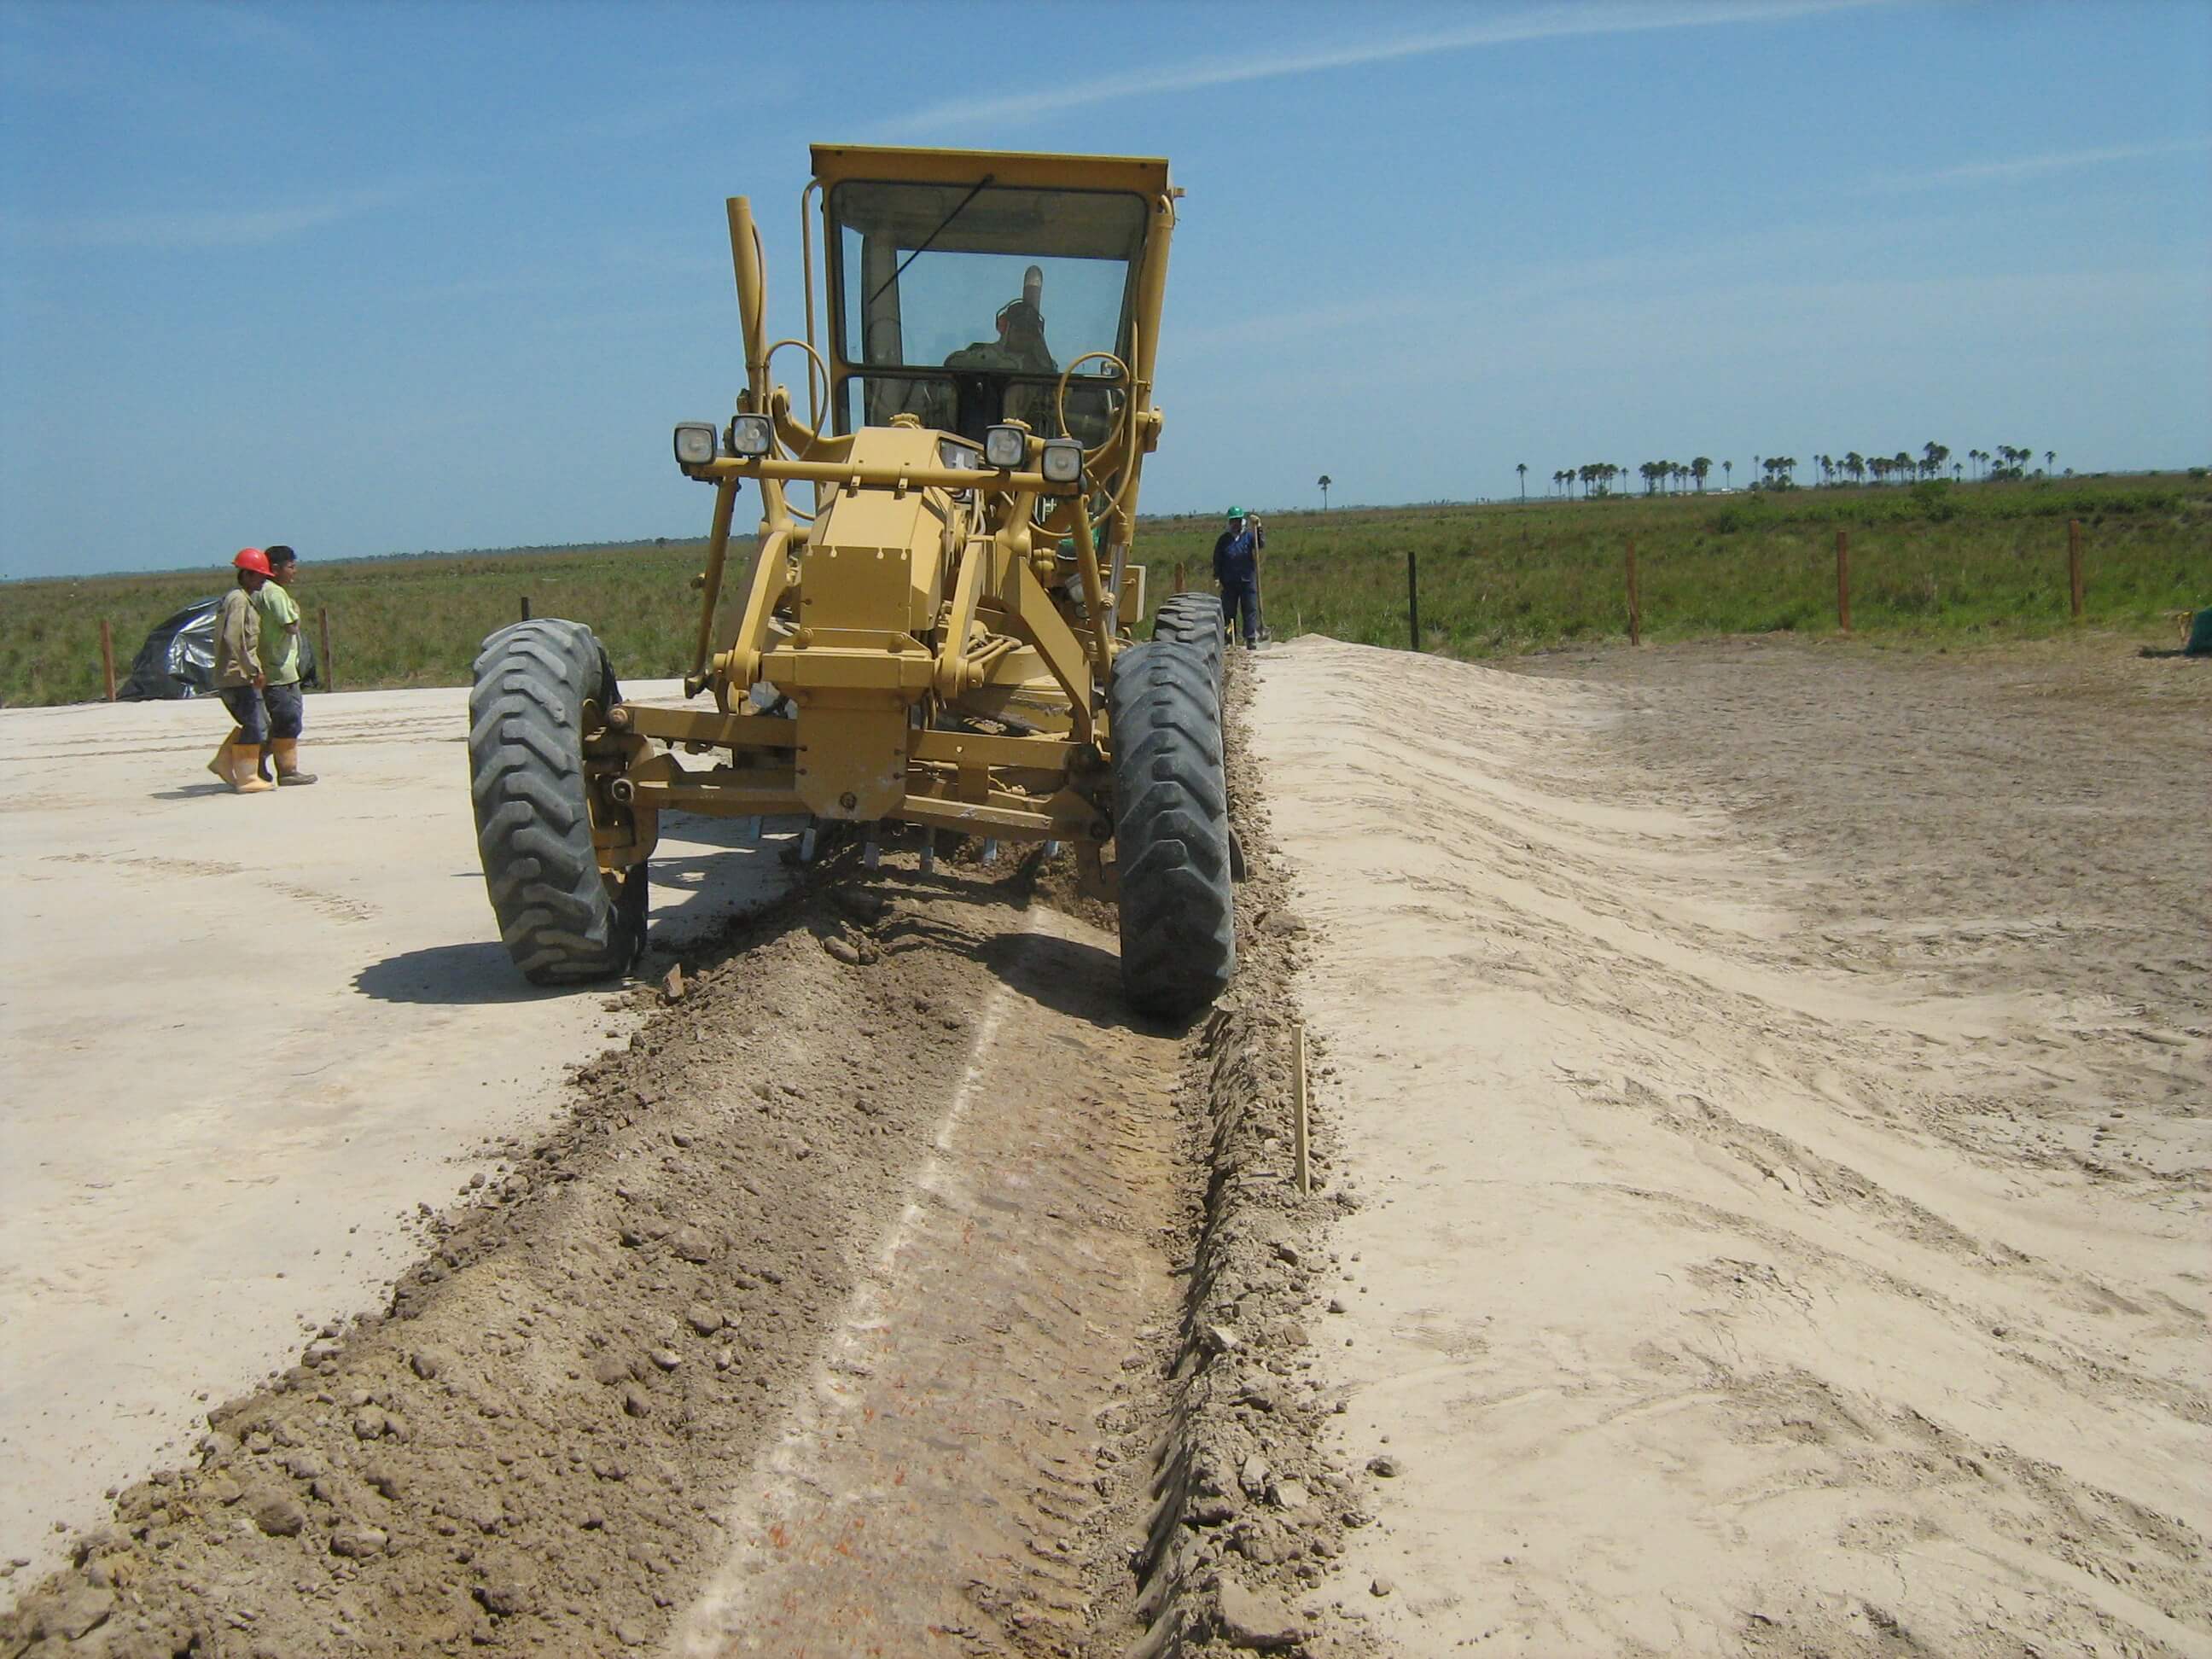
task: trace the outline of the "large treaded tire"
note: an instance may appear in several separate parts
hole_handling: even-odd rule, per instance
[[[605,979],[625,972],[643,949],[647,907],[645,866],[640,864],[617,882],[602,874],[594,849],[582,748],[582,711],[586,699],[611,708],[620,694],[605,653],[590,628],[574,622],[542,618],[511,625],[486,638],[474,663],[468,739],[474,812],[483,870],[502,940],[519,969],[532,983],[549,985]]]
[[[1185,1018],[1208,1005],[1225,989],[1235,969],[1235,927],[1220,705],[1206,658],[1191,642],[1158,641],[1129,647],[1116,657],[1109,690],[1109,717],[1114,762],[1121,969],[1126,998],[1139,1011],[1173,1018]]]
[[[1225,652],[1224,616],[1218,596],[1210,592],[1186,592],[1170,595],[1162,604],[1155,622],[1154,640],[1181,642],[1195,647],[1206,659],[1218,701],[1223,693]]]

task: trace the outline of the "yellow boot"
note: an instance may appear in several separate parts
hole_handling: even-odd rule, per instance
[[[297,738],[277,738],[272,739],[271,752],[274,759],[276,781],[280,787],[316,783],[318,775],[302,771],[299,766]]]
[[[234,725],[208,764],[207,769],[225,784],[232,781],[232,765],[234,748],[243,729]]]
[[[233,745],[232,769],[229,781],[234,793],[244,793],[270,792],[276,787],[258,776],[258,772],[261,750],[258,744],[239,744]]]

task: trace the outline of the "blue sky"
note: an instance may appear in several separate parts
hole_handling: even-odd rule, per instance
[[[288,540],[310,557],[703,532],[709,501],[668,459],[672,421],[726,415],[744,379],[720,200],[751,195],[769,246],[773,332],[799,332],[797,205],[812,139],[1166,155],[1188,193],[1175,245],[1157,391],[1169,424],[1146,477],[1148,511],[1315,504],[1322,471],[1346,504],[1505,495],[1581,461],[1750,458],[2021,444],[2083,471],[2212,461],[2212,4],[1966,3],[1391,5],[65,5],[0,1],[0,576],[215,564],[240,544]]]

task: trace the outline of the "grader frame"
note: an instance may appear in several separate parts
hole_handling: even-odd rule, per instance
[[[674,441],[680,470],[715,491],[686,696],[712,696],[712,709],[659,708],[624,701],[587,630],[532,637],[526,623],[487,640],[472,706],[478,824],[495,908],[519,963],[539,979],[597,977],[642,941],[642,874],[665,811],[860,826],[872,837],[896,826],[1073,846],[1087,886],[1112,896],[1133,872],[1124,842],[1145,845],[1141,963],[1132,963],[1130,911],[1124,906],[1125,979],[1139,1005],[1182,1012],[1218,992],[1234,962],[1220,769],[1218,624],[1183,603],[1158,645],[1136,646],[1131,627],[1145,605],[1143,570],[1131,557],[1142,467],[1163,429],[1152,391],[1176,191],[1162,160],[817,146],[802,206],[806,337],[769,341],[764,250],[746,197],[726,204],[748,382],[726,423],[683,422]],[[572,811],[568,845],[586,830],[599,890],[565,865],[532,887],[514,879],[524,836],[549,830],[554,797]],[[997,310],[998,337],[938,357],[947,316],[1028,260],[1019,293]],[[554,766],[514,737],[554,679],[574,693],[572,767]],[[757,552],[729,624],[718,629],[741,486],[760,491]],[[1066,285],[1076,337],[1048,340],[1046,266]],[[805,356],[806,417],[770,369],[787,347]],[[811,201],[821,203],[828,329],[817,333]],[[1149,734],[1141,766],[1115,730],[1117,696]],[[1162,654],[1139,691],[1115,690],[1125,653]],[[1157,967],[1188,948],[1202,933],[1200,972]]]

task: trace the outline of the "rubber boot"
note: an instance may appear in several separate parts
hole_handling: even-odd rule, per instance
[[[217,778],[227,784],[232,781],[233,758],[236,742],[242,734],[242,728],[234,725],[208,764],[207,769]]]
[[[259,777],[258,772],[262,746],[256,744],[240,744],[234,745],[230,783],[234,793],[246,793],[270,792],[276,787],[274,784]]]
[[[318,775],[300,769],[297,738],[273,738],[271,748],[276,770],[276,780],[279,787],[314,784]]]

